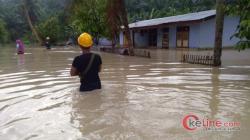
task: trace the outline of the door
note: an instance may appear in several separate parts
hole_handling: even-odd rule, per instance
[[[163,31],[162,46],[162,48],[168,49],[169,47],[169,28],[164,28]]]
[[[177,43],[176,41],[177,48],[188,48],[189,46],[189,27],[187,26],[183,26],[181,27],[177,27]]]
[[[150,29],[149,32],[149,46],[152,47],[157,47],[157,29]]]

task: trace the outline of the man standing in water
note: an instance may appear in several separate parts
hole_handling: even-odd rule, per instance
[[[50,37],[46,37],[45,45],[48,50],[51,49],[50,44]]]
[[[82,33],[78,38],[78,43],[82,51],[82,55],[75,57],[72,64],[71,70],[70,72],[71,76],[79,76],[80,78],[81,85],[80,87],[80,91],[91,91],[97,89],[101,89],[101,82],[99,77],[99,73],[101,70],[102,61],[100,56],[97,54],[91,53],[90,50],[91,46],[92,48],[93,43],[92,36],[87,33]]]

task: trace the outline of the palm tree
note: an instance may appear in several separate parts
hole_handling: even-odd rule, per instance
[[[129,49],[129,53],[130,55],[134,55],[134,52],[131,39],[128,20],[127,13],[124,0],[108,0],[107,7],[107,22],[109,26],[112,38],[115,38],[119,32],[121,26],[125,27],[124,28],[125,36],[127,40],[128,44],[127,44]]]
[[[222,46],[222,39],[223,33],[224,19],[225,7],[224,0],[217,0],[216,3],[216,28],[215,39],[214,56],[214,66],[221,66],[221,62]]]

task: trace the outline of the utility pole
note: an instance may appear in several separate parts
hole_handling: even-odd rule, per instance
[[[212,65],[217,66],[221,66],[221,62],[222,48],[223,33],[224,19],[225,11],[225,7],[224,0],[217,0],[216,3],[216,25],[215,38],[214,55],[214,64]]]

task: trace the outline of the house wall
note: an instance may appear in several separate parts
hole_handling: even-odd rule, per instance
[[[215,36],[215,22],[216,24],[215,18],[200,23],[200,29],[198,46],[196,47],[205,48],[210,48],[214,46]],[[226,16],[224,20],[223,40],[223,44],[222,42],[223,47],[230,47],[235,45],[239,40],[240,39],[234,38],[230,39],[231,37],[235,32],[239,23],[239,19],[238,17],[234,17]],[[193,30],[192,32],[194,32]]]
[[[119,42],[118,40],[119,44],[119,45],[123,46],[124,44],[124,40],[125,34],[124,36],[123,31],[120,31],[119,36]],[[130,31],[131,39],[131,41],[133,41],[132,38],[133,40],[132,35],[132,31]]]
[[[231,38],[234,33],[235,35],[235,33],[237,29],[238,24],[239,26],[240,18],[238,17],[234,17],[230,16],[232,17],[227,16],[226,18],[225,16],[224,23],[223,38],[223,47],[229,47],[235,45],[236,45],[239,40],[238,38],[234,37],[231,39],[229,38]]]
[[[199,42],[200,43],[196,44],[199,45],[194,47],[205,48],[210,48],[214,46],[215,34],[215,18],[205,21],[201,22],[200,25],[199,40]]]
[[[120,32],[119,37],[119,42],[121,46],[124,44],[124,39],[123,41],[124,37],[123,32]]]
[[[157,31],[157,48],[162,48],[162,44],[163,34],[162,28],[158,28]]]
[[[202,23],[197,23],[189,25],[190,29],[189,36],[189,48],[211,48],[214,46],[215,34],[215,18],[208,20],[200,22]],[[239,40],[239,39],[234,37],[230,40],[231,37],[235,32],[239,23],[239,17],[234,17],[226,16],[224,20],[223,42],[223,47],[230,47],[235,45]],[[135,35],[135,46],[138,47],[148,47],[148,34],[147,32],[142,36],[140,32],[136,32]],[[172,25],[170,26],[169,27],[169,47],[172,48],[176,48],[176,32],[177,25]],[[157,48],[162,48],[162,41],[163,33],[161,28],[157,28]],[[120,44],[123,45],[123,35],[121,31],[120,36]]]
[[[149,38],[148,32],[144,32],[142,35],[140,32],[135,32],[134,37],[134,39],[135,43],[134,41],[135,47],[139,48],[146,47],[147,47],[149,43],[148,42],[148,36]]]
[[[190,31],[189,32],[189,48],[196,48],[200,46],[200,24],[198,23],[194,24],[193,24],[189,26]]]
[[[169,47],[171,48],[175,48],[176,46],[176,26],[170,26],[168,27],[169,29]],[[157,48],[162,48],[163,31],[163,28],[158,28],[157,31]]]

